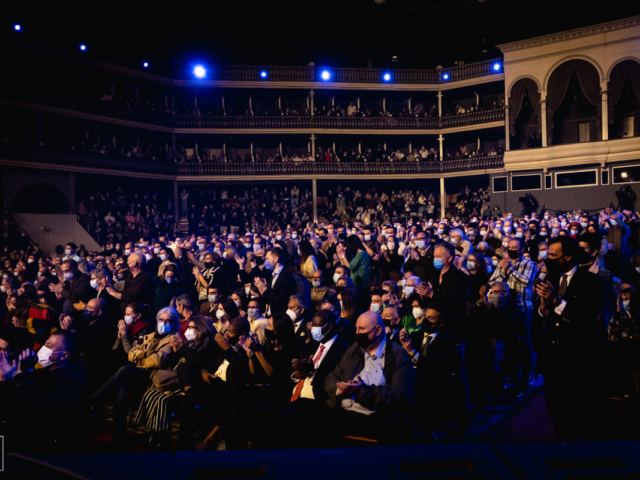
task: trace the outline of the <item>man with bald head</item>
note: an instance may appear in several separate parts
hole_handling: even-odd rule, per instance
[[[333,372],[328,375],[324,385],[329,398],[327,404],[333,409],[334,430],[341,435],[362,436],[375,439],[382,444],[395,444],[408,442],[412,440],[411,414],[415,376],[414,369],[409,356],[405,350],[394,341],[387,341],[384,322],[378,313],[369,311],[362,314],[356,322],[356,341],[347,351]]]
[[[114,297],[121,300],[123,313],[127,306],[133,302],[139,302],[150,305],[153,308],[155,296],[155,283],[153,278],[146,270],[146,259],[144,255],[137,253],[131,253],[127,258],[127,263],[129,271],[131,275],[125,281],[122,293],[118,293],[110,284],[107,288],[108,293]]]
[[[87,365],[87,361],[96,355],[110,351],[112,348],[117,336],[117,327],[115,321],[108,319],[106,315],[107,311],[107,304],[105,300],[100,298],[96,298],[89,300],[82,312],[75,312],[72,316],[60,315],[60,324],[62,329],[76,333],[79,341],[80,355],[81,360]]]

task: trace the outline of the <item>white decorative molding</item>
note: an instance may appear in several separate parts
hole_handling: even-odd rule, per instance
[[[640,16],[637,16],[576,29],[542,36],[524,40],[497,45],[503,53],[553,44],[610,32],[640,26]]]

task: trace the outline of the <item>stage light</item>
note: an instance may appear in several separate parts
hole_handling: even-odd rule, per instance
[[[143,62],[143,66],[144,68],[148,68],[149,67],[149,63],[147,62]]]
[[[328,70],[324,70],[323,72],[322,70],[321,76],[322,80],[326,81],[330,80],[331,76],[330,72]]]
[[[500,71],[501,67],[501,64],[499,63],[495,63],[493,66],[493,70],[497,72]]]
[[[390,73],[384,73],[382,78],[383,78],[384,81],[387,82],[391,81],[392,77]]]
[[[628,178],[628,176],[627,172],[622,172],[621,175],[622,178]]]
[[[450,77],[448,73],[443,73],[442,78],[444,81],[448,81]]]
[[[260,74],[261,78],[266,79],[267,77],[268,76],[266,71],[261,71]]]
[[[81,51],[86,51],[87,48],[85,44],[81,44],[79,48],[80,48]]]
[[[205,78],[206,74],[206,69],[201,65],[196,65],[193,70],[193,73],[195,77],[200,78]]]
[[[21,31],[21,25],[19,24],[15,24],[14,26],[14,30],[17,31]]]

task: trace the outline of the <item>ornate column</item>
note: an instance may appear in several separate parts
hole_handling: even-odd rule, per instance
[[[541,127],[542,147],[548,147],[547,132],[547,105],[546,94],[545,98],[540,100],[541,108]]]
[[[509,151],[510,149],[510,123],[509,110],[510,108],[508,104],[505,104],[505,151]]]
[[[443,96],[441,91],[438,91],[437,98],[438,96],[438,117],[442,117],[442,98]]]
[[[608,125],[609,121],[608,116],[608,90],[601,90],[602,112],[602,119],[601,117],[602,125],[602,140],[608,140]]]
[[[440,187],[441,209],[441,219],[445,219],[446,207],[446,198],[445,181],[444,177],[440,177]]]

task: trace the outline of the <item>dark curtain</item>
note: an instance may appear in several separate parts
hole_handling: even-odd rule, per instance
[[[628,73],[630,82],[635,91],[636,95],[640,98],[640,64],[632,60],[627,60],[616,66],[612,72],[609,84],[609,97],[608,101],[609,117],[609,122],[614,124],[614,107],[619,102],[627,75]]]
[[[510,132],[511,136],[516,136],[515,126],[515,122],[521,111],[526,91],[528,93],[532,106],[539,119],[541,106],[540,105],[540,96],[537,85],[532,79],[525,78],[518,81],[512,88],[509,102],[510,110],[509,118],[510,126]],[[539,129],[537,135],[539,138]]]
[[[566,93],[572,74],[576,73],[580,87],[588,101],[598,109],[598,118],[601,118],[601,104],[599,75],[594,66],[583,60],[572,60],[562,64],[554,70],[549,80],[547,98],[547,129],[548,145],[552,145],[554,120],[554,114],[560,105]]]

